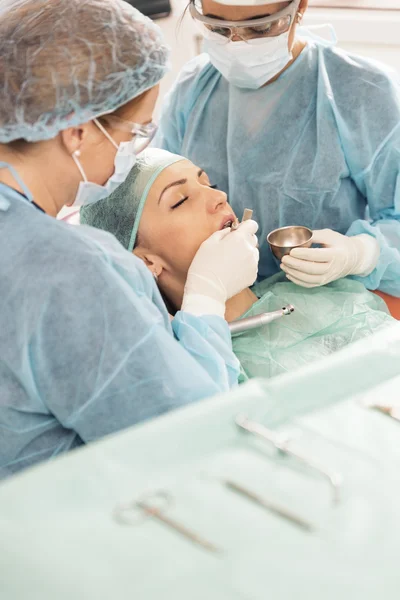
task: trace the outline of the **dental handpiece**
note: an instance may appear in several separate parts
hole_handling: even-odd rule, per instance
[[[228,323],[231,334],[241,333],[241,332],[253,329],[255,329],[279,319],[284,316],[287,316],[294,312],[295,308],[291,305],[287,305],[281,309],[276,311],[264,313],[255,316],[242,319]]]

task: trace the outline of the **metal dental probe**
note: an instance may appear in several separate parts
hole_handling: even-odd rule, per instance
[[[287,316],[293,313],[295,309],[292,305],[288,305],[279,310],[271,312],[262,313],[255,316],[242,319],[228,323],[231,334],[234,334],[253,329],[258,328],[279,319],[284,316]]]

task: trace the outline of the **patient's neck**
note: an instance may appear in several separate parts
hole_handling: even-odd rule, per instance
[[[248,288],[247,288],[226,302],[226,306],[225,317],[226,321],[229,322],[236,320],[252,307],[254,303],[258,300],[257,296]]]
[[[241,292],[227,301],[226,306],[225,319],[229,322],[237,319],[253,306],[252,305],[259,299],[248,287]],[[172,307],[175,307],[178,311],[182,305],[183,297],[184,284],[175,280],[176,281],[169,281],[167,286],[163,289],[164,295],[168,300]]]

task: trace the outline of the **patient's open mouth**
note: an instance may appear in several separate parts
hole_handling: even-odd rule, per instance
[[[226,217],[225,218],[222,223],[220,229],[230,228],[236,220],[234,216],[232,215]]]

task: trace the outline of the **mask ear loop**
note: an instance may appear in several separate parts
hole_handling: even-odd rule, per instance
[[[79,159],[81,153],[79,149],[72,153],[72,157],[76,165],[79,170],[81,175],[84,182],[88,182],[88,180]],[[113,145],[116,150],[118,150],[118,146],[111,136],[97,119],[94,119],[94,122],[96,125],[105,136]]]
[[[71,156],[80,172],[81,175],[84,182],[86,182],[88,181],[86,175],[82,166],[79,159],[81,153],[79,149],[75,151],[74,151]]]

